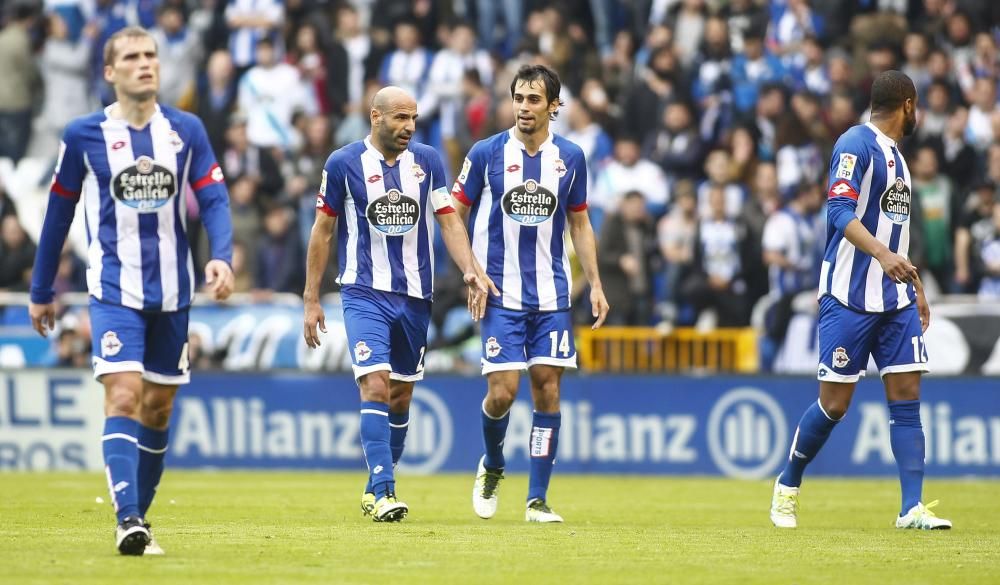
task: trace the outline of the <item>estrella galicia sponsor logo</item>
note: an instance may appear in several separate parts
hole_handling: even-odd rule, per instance
[[[911,207],[911,192],[910,187],[906,184],[902,178],[896,178],[894,182],[882,195],[880,201],[880,206],[883,213],[892,221],[897,224],[901,224],[905,222],[909,219]]]
[[[420,207],[418,201],[413,198],[402,193],[396,189],[391,189],[383,196],[370,201],[366,209],[366,215],[371,226],[383,234],[389,236],[401,236],[413,229],[418,223],[420,216]]]
[[[119,202],[135,209],[142,213],[153,212],[165,205],[177,192],[177,178],[173,172],[144,155],[137,158],[134,164],[120,171],[111,181],[111,194]]]
[[[728,476],[746,479],[757,479],[771,475],[786,456],[788,428],[784,413],[775,399],[763,391],[752,387],[738,387],[723,394],[713,407],[708,418],[707,435],[710,456],[721,471]]]
[[[558,205],[558,197],[548,189],[534,180],[530,179],[504,193],[501,202],[503,213],[519,224],[530,226],[538,225],[547,221],[554,215]]]
[[[423,386],[414,387],[410,409],[409,427],[406,444],[406,449],[399,463],[400,470],[415,474],[428,474],[439,470],[447,460],[451,453],[454,440],[454,431],[453,420],[446,402],[435,392]]]

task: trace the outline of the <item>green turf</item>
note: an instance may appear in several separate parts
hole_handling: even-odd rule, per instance
[[[528,525],[522,520],[526,477],[512,476],[502,486],[501,509],[489,522],[474,517],[470,504],[471,476],[401,477],[398,493],[411,506],[411,515],[401,524],[375,524],[361,517],[357,502],[363,478],[359,474],[168,472],[150,516],[166,557],[122,558],[114,551],[111,508],[94,500],[108,497],[100,474],[0,474],[0,583],[88,584],[405,583],[463,584],[586,583],[891,584],[1000,583],[1000,512],[996,504],[1000,483],[983,481],[929,482],[926,495],[943,500],[938,510],[956,523],[956,530],[932,532],[898,531],[890,526],[898,505],[896,481],[809,480],[805,487],[798,530],[781,532],[768,524],[770,482],[742,482],[733,480],[574,476],[556,475],[550,494],[551,505],[568,520],[564,525]]]

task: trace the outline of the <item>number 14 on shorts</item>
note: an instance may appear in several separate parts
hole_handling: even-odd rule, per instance
[[[551,342],[550,357],[557,357],[557,350],[561,353],[564,358],[569,356],[570,352],[570,340],[569,336],[570,332],[566,330],[561,331],[551,331],[549,337]]]

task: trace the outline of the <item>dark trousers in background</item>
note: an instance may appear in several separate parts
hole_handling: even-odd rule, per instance
[[[26,152],[31,135],[31,109],[20,111],[6,111],[0,112],[0,158],[10,158],[16,165]]]

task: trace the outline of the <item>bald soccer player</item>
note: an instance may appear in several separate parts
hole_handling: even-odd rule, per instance
[[[447,250],[458,266],[469,289],[468,306],[474,320],[481,318],[489,291],[499,294],[473,257],[466,230],[454,210],[440,155],[429,146],[410,142],[418,115],[415,99],[399,87],[385,87],[374,96],[370,111],[371,133],[365,139],[340,148],[329,157],[325,165],[316,202],[317,212],[309,243],[304,301],[304,338],[311,349],[320,346],[317,328],[325,333],[325,317],[319,301],[319,287],[338,219],[342,219],[337,239],[342,303],[354,374],[360,390],[360,436],[370,476],[361,501],[362,511],[376,522],[396,522],[408,515],[408,506],[396,498],[394,468],[402,454],[409,420],[409,407],[415,382],[423,379],[423,363],[431,305],[433,277],[433,214],[439,223]]]

